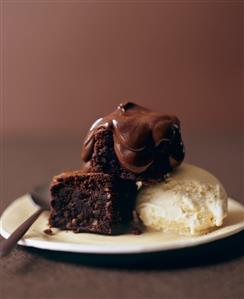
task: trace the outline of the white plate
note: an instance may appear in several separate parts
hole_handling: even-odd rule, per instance
[[[48,218],[48,212],[43,212],[18,244],[20,245],[52,250],[72,252],[105,254],[138,253],[152,252],[185,248],[207,243],[230,236],[244,229],[244,206],[232,199],[229,199],[229,213],[225,221],[224,226],[202,236],[192,237],[185,237],[170,233],[165,233],[152,231],[148,231],[140,235],[132,235],[106,236],[95,234],[84,233],[76,234],[70,231],[60,231],[57,229],[52,229],[55,235],[49,236],[42,231],[47,228]],[[0,222],[1,235],[6,238],[28,217],[34,212],[37,208],[32,201],[29,195],[24,195],[13,202],[4,212],[1,217]]]

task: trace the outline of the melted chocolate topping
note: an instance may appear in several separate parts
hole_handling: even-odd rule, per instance
[[[155,154],[161,153],[165,156],[166,155],[172,168],[176,167],[181,163],[184,158],[184,147],[181,139],[180,130],[180,122],[178,118],[174,116],[165,115],[155,112],[153,112],[148,109],[133,103],[129,102],[119,105],[115,111],[108,115],[95,121],[91,127],[85,140],[82,151],[82,158],[84,162],[88,162],[91,160],[94,148],[94,137],[96,132],[101,129],[107,129],[113,131],[114,145],[114,149],[119,161],[124,168],[134,173],[139,174],[147,170],[154,162]]]

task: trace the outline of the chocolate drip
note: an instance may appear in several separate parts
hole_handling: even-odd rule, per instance
[[[128,102],[119,105],[115,111],[108,115],[95,121],[91,127],[85,140],[82,151],[82,158],[84,162],[88,162],[91,160],[94,148],[94,137],[96,132],[101,129],[107,129],[113,131],[114,145],[114,149],[117,157],[122,167],[134,173],[139,174],[147,170],[155,161],[155,157],[161,155],[167,157],[172,168],[176,167],[181,163],[184,158],[184,148],[180,132],[180,120],[175,116],[164,115],[159,113],[153,112],[148,109],[133,103]]]

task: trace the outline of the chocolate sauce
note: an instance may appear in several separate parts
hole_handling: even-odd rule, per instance
[[[113,131],[114,147],[116,155],[119,161],[124,168],[134,173],[139,174],[147,170],[156,161],[155,156],[161,153],[165,156],[166,155],[172,168],[176,167],[181,163],[184,158],[184,146],[181,138],[180,129],[180,121],[176,116],[164,115],[157,112],[153,112],[148,109],[130,102],[119,105],[115,111],[108,115],[95,121],[91,127],[85,140],[82,151],[82,158],[85,162],[89,162],[93,155],[95,139],[94,137],[97,131],[101,129],[107,129]]]

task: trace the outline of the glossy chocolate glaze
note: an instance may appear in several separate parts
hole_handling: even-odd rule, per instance
[[[162,156],[166,156],[169,161],[170,167],[175,168],[180,164],[184,158],[184,146],[181,138],[180,129],[180,120],[175,116],[165,115],[155,112],[131,102],[127,102],[119,105],[115,111],[108,115],[95,121],[91,127],[85,140],[82,151],[82,158],[85,162],[89,162],[92,157],[94,149],[95,135],[98,130],[103,129],[111,130],[113,132],[114,148],[116,155],[122,167],[136,174],[139,174],[144,172],[155,163],[157,163],[155,157],[162,153]]]

